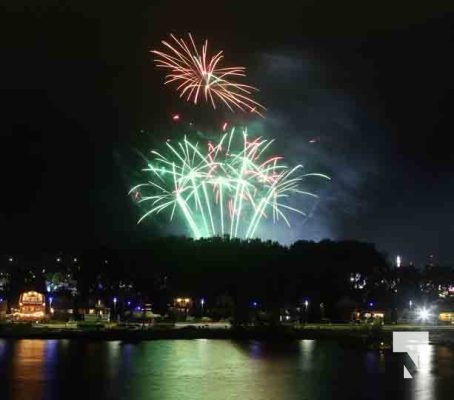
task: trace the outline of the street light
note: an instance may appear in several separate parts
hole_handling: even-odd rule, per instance
[[[419,319],[424,322],[428,320],[431,316],[430,310],[424,307],[418,310],[418,315]]]
[[[306,299],[304,303],[305,309],[305,325],[307,322],[307,312],[309,303],[310,302]]]
[[[114,317],[116,314],[116,310],[117,298],[115,297],[113,298],[114,310]]]
[[[410,312],[412,310],[412,306],[413,304],[412,300],[409,300],[409,304]]]
[[[201,304],[201,315],[203,318],[204,305],[205,301],[203,297],[200,302]]]

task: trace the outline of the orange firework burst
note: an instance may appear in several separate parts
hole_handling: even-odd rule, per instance
[[[260,111],[266,110],[263,106],[251,98],[252,91],[258,91],[254,87],[232,81],[236,78],[245,76],[245,67],[219,67],[223,57],[223,51],[219,52],[213,56],[208,56],[208,41],[206,40],[200,52],[189,32],[190,45],[183,40],[171,35],[172,43],[162,41],[163,45],[167,48],[167,52],[152,50],[151,52],[157,56],[155,59],[156,67],[168,70],[164,84],[176,82],[180,97],[185,97],[187,101],[197,104],[201,96],[216,109],[216,104],[222,101],[232,112],[234,108],[255,113],[263,117]]]

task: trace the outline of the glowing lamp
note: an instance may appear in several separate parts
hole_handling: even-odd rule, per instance
[[[431,315],[429,310],[425,308],[420,308],[422,309],[418,310],[418,317],[423,321],[427,321],[430,317]]]

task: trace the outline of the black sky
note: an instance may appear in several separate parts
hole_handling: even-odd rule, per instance
[[[333,180],[312,219],[303,226],[296,225],[290,239],[351,238],[373,241],[388,254],[421,263],[431,252],[442,262],[454,262],[453,236],[454,232],[454,159],[450,144],[454,125],[451,112],[453,102],[453,38],[454,4],[438,2],[422,5],[407,1],[394,2],[282,1],[266,5],[262,2],[102,1],[47,1],[33,2],[15,1],[1,7],[0,40],[2,55],[0,84],[1,124],[1,180],[0,220],[3,250],[95,247],[103,244],[121,246],[146,236],[149,228],[135,226],[136,211],[127,193],[129,177],[132,149],[154,140],[139,134],[141,128],[150,133],[167,124],[172,111],[185,112],[193,118],[211,112],[209,108],[191,108],[180,102],[172,91],[161,86],[162,74],[154,69],[148,51],[171,32],[183,35],[189,30],[201,39],[208,37],[214,47],[225,49],[226,59],[248,67],[250,81],[261,87],[260,100],[269,108],[268,120],[260,123],[264,130],[276,135],[288,157],[331,172]],[[316,134],[321,140],[317,147],[307,145],[309,136]]]

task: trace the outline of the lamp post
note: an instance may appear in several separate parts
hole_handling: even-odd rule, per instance
[[[205,301],[203,297],[200,301],[201,307],[201,315],[203,319],[204,305]]]
[[[307,322],[307,312],[309,303],[310,302],[306,299],[304,303],[305,309],[305,325]]]
[[[113,298],[114,312],[114,318],[116,315],[116,310],[117,298],[115,297]]]
[[[412,310],[412,306],[413,304],[412,300],[409,300],[409,304],[410,312]]]

